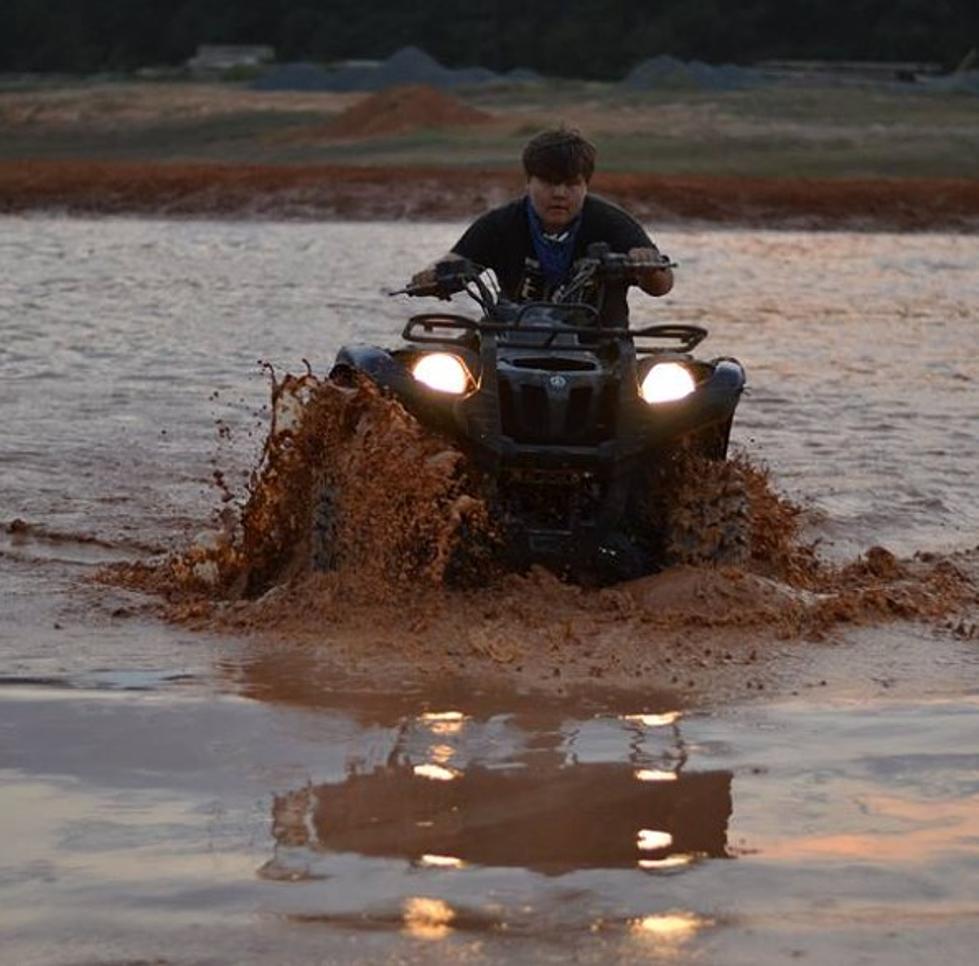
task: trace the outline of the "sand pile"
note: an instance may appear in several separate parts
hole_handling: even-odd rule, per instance
[[[297,91],[314,90],[346,92],[357,91],[377,91],[410,84],[423,84],[441,88],[486,84],[507,80],[527,80],[528,71],[502,77],[484,67],[475,67],[454,69],[445,67],[425,51],[411,45],[397,51],[386,60],[375,64],[356,64],[330,69],[304,62],[280,64],[269,69],[251,85],[253,90],[280,91]]]
[[[329,124],[320,130],[322,134],[338,138],[356,138],[403,133],[422,128],[440,128],[465,127],[483,124],[492,119],[489,114],[468,106],[457,98],[427,85],[409,85],[384,90],[370,96],[341,113]]]
[[[761,71],[731,64],[711,65],[698,60],[684,61],[666,54],[662,54],[636,64],[620,83],[624,89],[640,91],[682,89],[693,89],[715,91],[732,91],[771,82],[770,78]]]

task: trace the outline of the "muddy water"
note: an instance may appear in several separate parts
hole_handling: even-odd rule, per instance
[[[526,675],[510,688],[439,676],[393,693],[379,666],[377,689],[343,676],[311,642],[206,634],[161,623],[143,596],[86,581],[97,566],[181,546],[210,523],[221,498],[211,479],[216,468],[238,492],[257,455],[267,389],[256,360],[298,370],[303,356],[322,371],[340,343],[391,339],[410,307],[380,293],[452,242],[456,225],[306,225],[29,218],[0,221],[0,441],[0,779],[0,922],[11,962],[162,962],[527,960],[757,962],[917,962],[930,953],[966,963],[976,931],[977,659],[973,613],[945,624],[886,624],[792,647],[759,637],[757,650],[781,655],[766,683],[784,698],[746,703],[679,691],[654,667],[629,690],[536,696]],[[845,559],[880,544],[901,555],[966,551],[977,543],[979,248],[972,237],[683,231],[658,240],[682,265],[676,292],[664,301],[633,304],[637,320],[706,323],[711,354],[737,354],[750,373],[735,439],[771,467],[780,489],[807,507],[807,529],[827,556]]]

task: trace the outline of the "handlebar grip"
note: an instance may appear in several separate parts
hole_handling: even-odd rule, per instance
[[[461,259],[448,259],[437,262],[432,269],[420,274],[435,276],[423,283],[409,282],[401,292],[414,297],[437,297],[447,301],[451,295],[463,291],[478,276],[481,269],[468,260]]]
[[[605,255],[600,262],[600,272],[606,281],[619,281],[628,284],[639,284],[640,277],[644,270],[661,270],[672,269],[675,265],[668,256],[658,253],[653,256],[638,258],[630,255],[615,253]]]
[[[606,253],[601,258],[599,264],[599,274],[606,281],[612,281],[630,283],[634,282],[635,276],[634,268],[631,264],[627,255],[619,253]]]
[[[396,294],[405,294],[411,297],[430,297],[439,295],[441,291],[441,286],[436,282],[422,285],[410,283]]]

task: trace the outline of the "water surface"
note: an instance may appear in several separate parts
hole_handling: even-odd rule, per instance
[[[842,684],[788,701],[690,708],[652,679],[627,696],[595,692],[558,699],[445,682],[397,694],[353,692],[307,652],[269,651],[260,641],[199,635],[141,616],[139,595],[107,597],[84,579],[100,564],[180,545],[208,523],[219,502],[216,468],[236,487],[254,464],[268,389],[257,362],[325,371],[337,347],[352,340],[391,342],[414,305],[383,295],[454,241],[459,225],[230,223],[31,217],[0,220],[0,462],[0,522],[28,524],[0,535],[0,821],[0,923],[12,963],[309,961],[523,961],[870,962],[970,961],[978,924],[976,648],[922,625],[892,629],[853,657],[880,678],[922,673],[919,697],[844,700]],[[846,557],[879,543],[900,554],[964,550],[977,542],[979,250],[970,236],[671,231],[656,238],[680,263],[676,291],[662,301],[632,299],[636,322],[687,321],[711,328],[706,355],[738,355],[750,376],[734,439],[772,467],[781,489],[810,508],[810,528],[827,554]],[[840,652],[817,650],[807,661],[832,663]]]

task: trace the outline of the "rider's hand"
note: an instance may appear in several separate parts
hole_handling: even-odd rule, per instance
[[[413,276],[409,286],[411,294],[422,296],[436,296],[447,301],[453,291],[459,291],[461,287],[452,277],[460,268],[464,262],[461,256],[450,255],[438,260]]]
[[[636,284],[649,294],[656,295],[666,294],[672,288],[673,278],[669,257],[663,255],[654,247],[638,247],[630,250],[627,255],[627,262],[633,274]]]
[[[638,247],[630,250],[627,254],[628,265],[638,274],[659,271],[663,271],[669,268],[669,259],[661,254],[656,248],[646,247]]]
[[[435,265],[434,264],[414,274],[411,278],[409,285],[410,289],[427,290],[432,290],[433,294],[437,286],[437,282]]]

